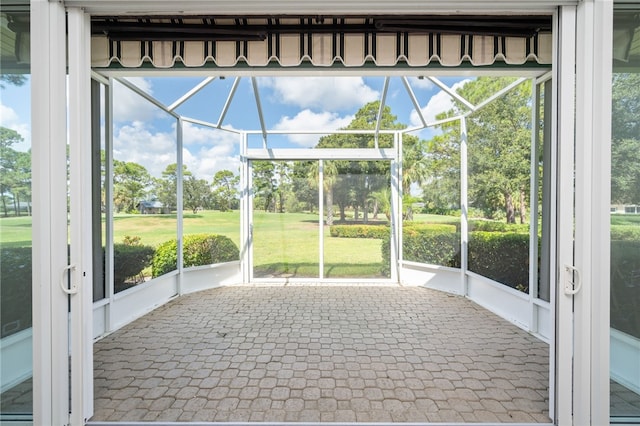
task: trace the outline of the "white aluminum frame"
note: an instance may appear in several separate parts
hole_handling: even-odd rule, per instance
[[[609,178],[607,168],[594,167],[596,160],[608,160],[608,144],[599,142],[610,140],[607,127],[610,116],[610,87],[603,83],[610,74],[609,61],[596,59],[594,52],[609,59],[612,2],[608,0],[562,1],[522,1],[500,0],[489,2],[467,0],[456,2],[454,10],[451,2],[408,0],[399,4],[375,0],[346,2],[337,0],[322,3],[279,0],[268,4],[255,0],[235,1],[181,1],[178,10],[175,2],[138,0],[68,0],[65,5],[85,8],[76,10],[70,30],[70,42],[80,50],[69,49],[70,65],[86,66],[87,22],[78,15],[85,13],[124,14],[145,11],[152,13],[201,13],[215,8],[218,13],[362,13],[424,13],[427,8],[430,12],[451,13],[523,12],[542,13],[552,11],[559,7],[554,32],[556,51],[554,65],[554,139],[558,148],[555,174],[558,178],[557,203],[557,252],[552,253],[552,269],[557,279],[569,280],[562,267],[573,264],[573,192],[574,122],[578,129],[588,129],[576,155],[577,203],[581,210],[594,211],[592,216],[576,216],[576,227],[587,233],[578,237],[588,244],[588,250],[577,252],[575,263],[584,273],[586,294],[570,297],[563,295],[560,288],[551,288],[552,306],[556,306],[556,338],[552,345],[558,355],[550,373],[556,384],[552,389],[550,408],[557,424],[572,424],[584,420],[592,424],[608,422],[608,325],[608,285],[590,285],[595,282],[608,283],[608,259],[596,258],[596,247],[608,244],[603,211],[608,205]],[[31,22],[34,224],[34,358],[34,424],[65,424],[69,421],[66,388],[68,361],[66,303],[68,298],[55,287],[66,265],[66,153],[65,106],[65,20],[63,3],[40,0],[31,0],[32,18]],[[588,387],[574,387],[572,371],[574,355],[577,372],[589,372]],[[70,81],[70,86],[79,91],[89,71],[80,69]],[[89,415],[86,405],[73,399],[73,424],[82,424],[76,407],[82,407],[83,417]],[[577,63],[578,116],[574,118],[574,67]],[[73,383],[82,383],[82,398],[86,399],[92,389],[82,379]],[[85,327],[74,327],[74,339],[83,339]],[[574,298],[577,314],[575,331],[571,320]],[[85,273],[88,267],[80,252],[80,272]],[[586,348],[587,353],[576,350],[569,344],[575,336],[577,348]],[[83,229],[82,208],[73,211],[82,215],[77,229]],[[82,111],[72,113],[72,121],[82,117]],[[81,151],[73,161],[76,167],[83,156]],[[586,170],[597,173],[590,179],[585,179]],[[577,41],[576,28],[585,30]],[[86,134],[80,126],[77,135]],[[72,195],[81,189],[75,185]],[[579,55],[576,62],[576,40]],[[585,192],[593,187],[590,197]],[[80,100],[72,96],[72,104]]]
[[[552,208],[552,234],[557,236],[557,251],[551,253],[551,270],[555,278],[551,282],[551,306],[555,308],[553,319],[556,330],[555,338],[551,343],[552,353],[556,354],[550,370],[550,380],[555,380],[555,386],[550,388],[556,401],[556,407],[551,407],[553,417],[559,425],[573,425],[573,378],[573,358],[574,354],[573,343],[573,297],[566,296],[562,291],[562,282],[568,279],[563,269],[565,265],[573,265],[574,255],[573,215],[574,211],[574,151],[575,137],[574,126],[575,90],[574,86],[576,19],[576,7],[567,6],[560,9],[554,24],[553,33],[557,49],[554,55],[553,86],[553,104],[557,111],[552,116],[552,146],[556,147],[552,152],[552,174],[557,177],[557,191],[552,194],[552,200],[556,200],[555,208]]]
[[[33,396],[33,425],[66,425],[69,421],[69,365],[67,297],[57,286],[67,266],[67,209],[66,202],[67,190],[66,167],[66,59],[65,9],[61,3],[52,3],[45,0],[33,0],[31,4],[31,61],[32,77],[31,82],[32,136],[33,242]]]
[[[582,288],[575,298],[575,353],[583,355],[575,357],[574,400],[575,424],[607,424],[610,420],[609,405],[610,383],[610,256],[611,122],[613,0],[593,0],[580,3],[577,9],[576,114],[576,167],[575,264],[581,274]]]
[[[344,283],[355,282],[359,283],[368,282],[398,282],[397,238],[398,232],[397,228],[401,211],[401,207],[398,171],[399,167],[399,153],[401,149],[398,145],[402,132],[396,131],[383,131],[378,129],[357,131],[349,130],[331,131],[330,134],[370,134],[375,137],[379,134],[394,134],[394,148],[344,149],[337,148],[317,149],[270,149],[265,146],[261,149],[248,149],[245,138],[243,145],[244,154],[241,154],[241,162],[248,164],[245,179],[249,183],[246,187],[241,183],[241,220],[247,220],[250,236],[247,240],[241,238],[241,252],[247,251],[247,261],[241,259],[243,266],[248,269],[248,283],[280,283],[284,280],[278,278],[256,278],[253,274],[254,269],[253,254],[253,215],[254,207],[251,187],[253,172],[252,161],[295,161],[314,160],[318,161],[318,192],[319,214],[318,220],[319,230],[319,272],[318,277],[292,279],[297,283],[327,281]],[[385,161],[390,162],[390,187],[392,200],[391,219],[390,277],[374,279],[370,278],[340,278],[325,280],[324,271],[324,160]],[[244,135],[255,134],[261,134],[265,145],[269,134],[327,134],[327,131],[298,131],[294,132],[265,130],[260,132],[252,131],[243,132]],[[247,210],[243,211],[242,206],[247,206]]]
[[[93,415],[93,316],[92,225],[92,159],[91,144],[86,142],[91,140],[91,88],[90,45],[90,18],[82,9],[68,8],[68,37],[69,51],[76,53],[69,56],[69,99],[74,100],[69,103],[70,209],[70,245],[71,265],[77,265],[76,273],[72,273],[72,287],[77,286],[77,294],[71,294],[70,316],[71,334],[71,403],[70,418],[71,424],[83,424]]]

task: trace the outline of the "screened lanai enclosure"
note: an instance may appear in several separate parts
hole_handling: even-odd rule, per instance
[[[324,75],[312,72],[246,72],[233,68],[201,77],[139,72],[131,78],[126,70],[96,69],[93,74],[93,189],[103,202],[94,202],[94,262],[104,261],[104,268],[94,268],[95,336],[115,330],[173,297],[227,285],[340,286],[424,286],[467,297],[535,337],[531,354],[541,355],[543,370],[533,373],[538,384],[531,389],[543,402],[528,414],[538,421],[548,420],[548,344],[552,336],[549,275],[551,177],[547,170],[551,161],[549,121],[551,80],[544,32],[528,41],[542,54],[528,53],[535,66],[494,72],[425,74],[406,69],[345,71]],[[130,67],[139,59],[126,56],[154,46],[153,66],[168,65],[172,57],[156,55],[158,44],[144,42],[134,49],[116,34],[127,22],[98,21],[93,28],[108,27],[110,46],[118,46],[110,60]],[[98,421],[114,419],[113,401],[105,397],[110,377],[110,343],[98,343],[96,379],[105,387],[97,390]],[[387,37],[373,36],[374,46],[343,50],[344,65],[379,51]],[[229,395],[215,409],[223,419],[239,420],[233,400]],[[304,48],[321,50],[323,33],[304,40]],[[243,43],[246,61],[261,60],[263,53]],[[272,36],[286,52],[288,42],[301,42],[284,33]],[[341,50],[362,36],[341,35]],[[405,48],[428,38],[404,35]],[[331,21],[341,28],[356,28],[355,22]],[[235,28],[251,28],[257,24],[249,19]],[[189,62],[188,47],[186,41],[183,61]],[[296,393],[283,384],[282,393]],[[225,393],[224,379],[216,389]],[[263,420],[285,420],[276,415]],[[199,26],[184,23],[185,29]]]
[[[521,304],[507,317],[527,329],[548,337],[549,265],[541,261],[550,244],[548,219],[544,218],[550,183],[544,172],[545,146],[544,92],[550,81],[547,72],[520,77],[350,76],[338,77],[262,77],[150,78],[98,77],[94,81],[94,123],[103,132],[94,138],[94,184],[102,202],[95,202],[95,261],[105,260],[105,268],[95,268],[94,299],[148,290],[157,295],[156,285],[168,294],[189,292],[209,274],[223,274],[226,283],[331,281],[432,283],[456,294],[469,295],[469,276],[486,286],[478,294],[499,310],[499,293]],[[335,90],[354,91],[339,94],[356,114],[340,117],[340,111],[318,112],[306,108],[293,117],[278,117],[278,96],[317,96],[309,105],[341,101],[334,96],[328,102],[321,98]],[[152,87],[194,86],[168,104],[150,94]],[[136,105],[138,116],[125,116],[117,111],[119,101]],[[256,124],[257,129],[238,129],[233,121]],[[431,96],[419,101],[415,87]],[[405,125],[392,109],[390,102],[404,115]],[[137,120],[140,114],[149,116],[147,124]],[[262,102],[261,90],[271,98]],[[117,315],[114,324],[127,320]],[[275,118],[275,129],[266,127]]]
[[[634,292],[636,278],[633,179],[633,115],[623,113],[633,95],[636,16],[627,8],[615,15],[614,106],[621,118],[613,134],[613,171],[592,164],[609,161],[595,141],[609,122],[596,119],[597,101],[609,102],[599,81],[601,67],[581,57],[601,40],[583,32],[600,15],[586,5],[514,4],[510,12],[468,1],[459,11],[418,13],[423,7],[376,5],[369,15],[343,5],[332,13],[292,12],[275,1],[273,12],[254,10],[185,1],[179,14],[160,0],[155,7],[78,0],[11,5],[2,0],[2,234],[2,385],[0,421],[109,425],[121,422],[166,422],[507,423],[582,424],[610,417],[595,410],[595,387],[608,394],[612,419],[626,421],[640,413]],[[599,204],[611,177],[611,308],[611,370],[604,383],[598,369],[610,360],[596,349],[601,287],[591,284],[603,278],[593,247],[604,242]],[[23,126],[19,118],[32,91],[34,127]],[[33,209],[31,203],[31,141],[33,136]],[[19,289],[33,280],[33,294]],[[51,275],[54,286],[36,285]],[[44,50],[33,40],[47,40]]]

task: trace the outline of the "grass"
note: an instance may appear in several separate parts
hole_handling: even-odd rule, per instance
[[[611,214],[611,225],[624,225],[628,226],[631,225],[640,226],[640,215],[624,214]]]
[[[254,250],[253,254],[256,276],[302,277],[319,277],[319,249],[318,218],[317,214],[300,213],[288,213],[284,214],[255,211],[253,232]],[[381,240],[369,239],[334,238],[329,235],[329,227],[324,228],[325,251],[325,278],[349,278],[380,277],[381,257]],[[138,236],[142,244],[156,247],[161,243],[176,237],[177,215],[135,215],[119,214],[114,217],[114,242],[122,242],[125,236]],[[227,236],[240,247],[240,215],[238,211],[223,212],[215,211],[205,211],[193,214],[185,212],[183,224],[184,234],[205,233],[213,233]],[[11,246],[22,247],[31,246],[31,217],[20,217],[18,218],[0,218],[0,242],[3,247]]]
[[[295,213],[284,214],[256,212],[254,214],[254,226],[253,230],[255,277],[319,277],[319,243],[318,218],[317,214]],[[366,278],[381,277],[380,272],[382,261],[381,240],[336,238],[329,236],[329,227],[325,226],[323,231],[324,239],[324,261],[325,265],[324,276],[328,278]]]

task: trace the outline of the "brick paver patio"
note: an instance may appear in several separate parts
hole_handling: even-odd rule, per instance
[[[466,299],[423,288],[390,286],[236,286],[209,290],[181,297],[95,343],[95,421],[152,421],[443,422],[548,422],[548,345]]]

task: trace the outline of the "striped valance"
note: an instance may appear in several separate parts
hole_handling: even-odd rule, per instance
[[[385,67],[403,64],[413,67],[421,67],[435,64],[450,67],[467,63],[477,67],[496,64],[521,65],[527,63],[550,64],[552,56],[552,37],[550,31],[540,31],[539,27],[505,28],[491,24],[446,26],[441,16],[437,21],[366,18],[322,18],[299,18],[279,19],[271,18],[239,19],[224,18],[164,19],[104,19],[93,23],[92,50],[92,65],[96,68],[113,66],[138,67],[148,64],[158,68],[170,68],[175,66],[200,67],[209,64],[220,67],[243,65],[258,67],[273,65],[292,67],[308,64],[319,67],[339,66],[358,67],[368,64]]]

